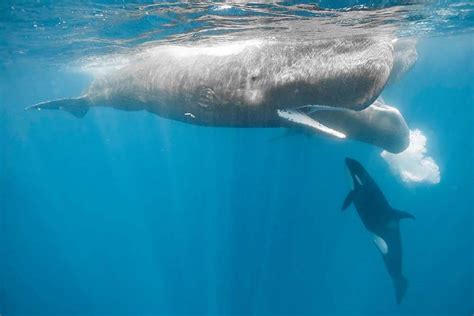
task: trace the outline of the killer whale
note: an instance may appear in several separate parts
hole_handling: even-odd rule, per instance
[[[387,270],[394,284],[396,300],[398,304],[402,301],[408,286],[408,282],[402,272],[402,246],[399,223],[400,219],[409,218],[414,219],[414,216],[406,212],[397,210],[391,207],[379,187],[373,179],[359,162],[350,158],[346,158],[345,162],[352,179],[353,187],[345,199],[342,208],[343,211],[352,203],[355,207],[366,229],[372,233],[374,238],[374,242],[381,254]]]
[[[386,150],[395,153],[403,151],[408,145],[408,128],[400,113],[381,106],[376,101],[388,81],[397,74],[405,72],[407,67],[398,67],[400,58],[398,41],[389,37],[360,35],[340,38],[297,42],[260,39],[242,40],[233,42],[199,43],[175,45],[159,45],[131,58],[128,64],[96,78],[85,92],[79,97],[44,102],[31,106],[26,109],[62,109],[78,117],[85,116],[90,107],[103,106],[127,111],[144,110],[163,117],[196,125],[230,127],[303,127],[317,133],[339,138],[351,138],[377,145]],[[384,122],[396,123],[384,126]]]

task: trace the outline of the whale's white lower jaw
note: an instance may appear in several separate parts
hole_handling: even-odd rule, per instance
[[[309,116],[305,113],[297,109],[289,109],[285,110],[277,110],[278,116],[287,121],[310,128],[318,132],[331,136],[342,139],[346,138],[345,134],[340,132],[320,123],[320,122]]]

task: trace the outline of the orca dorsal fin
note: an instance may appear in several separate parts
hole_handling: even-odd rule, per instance
[[[398,220],[405,219],[409,218],[414,220],[415,218],[415,216],[407,212],[398,210],[397,209],[393,209],[396,217]]]
[[[342,207],[342,211],[344,211],[353,201],[355,193],[355,190],[351,190],[348,194],[345,199]]]

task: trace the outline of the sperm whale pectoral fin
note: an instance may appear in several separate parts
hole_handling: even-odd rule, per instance
[[[89,100],[85,97],[79,97],[77,98],[69,98],[43,102],[25,108],[25,110],[34,110],[32,109],[40,110],[44,109],[63,110],[68,112],[75,116],[75,117],[80,118],[84,117],[88,111],[89,107]]]
[[[381,253],[381,254],[385,255],[387,254],[389,250],[387,244],[384,239],[379,236],[375,234],[373,234],[373,240],[375,244]]]
[[[355,193],[355,190],[351,190],[348,194],[345,199],[341,210],[343,211],[347,209],[347,208],[353,201]]]
[[[393,209],[396,217],[399,220],[408,218],[411,219],[415,220],[415,216],[407,212],[398,210],[397,209]]]
[[[277,110],[278,116],[287,121],[307,127],[308,127],[328,135],[343,139],[346,138],[346,135],[338,131],[328,127],[322,124],[301,111],[296,109],[288,109],[284,110]]]

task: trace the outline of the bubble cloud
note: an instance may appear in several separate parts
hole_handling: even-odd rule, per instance
[[[393,154],[386,151],[382,151],[381,155],[389,165],[392,171],[400,176],[402,180],[407,183],[423,183],[436,184],[440,182],[440,171],[438,166],[432,157],[425,156],[427,151],[426,147],[427,139],[425,135],[420,130],[416,129],[410,132],[410,145],[406,150],[398,154]]]

